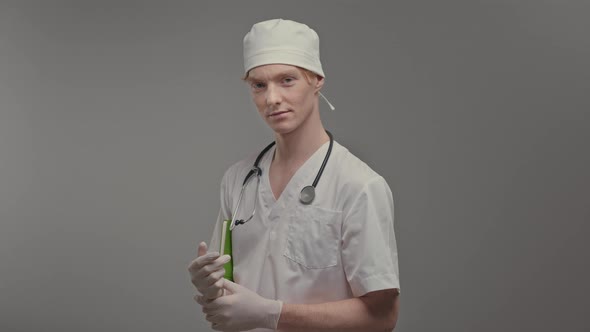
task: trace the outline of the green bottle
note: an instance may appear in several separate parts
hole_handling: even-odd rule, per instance
[[[223,223],[222,233],[221,237],[220,254],[223,255],[225,254],[230,255],[231,259],[228,263],[224,264],[225,273],[224,278],[233,282],[233,267],[232,244],[232,239],[230,227],[231,225],[231,220],[225,220]]]

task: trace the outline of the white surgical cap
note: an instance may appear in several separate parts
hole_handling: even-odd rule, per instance
[[[251,29],[244,38],[243,45],[245,74],[251,69],[258,66],[268,64],[289,64],[307,69],[325,78],[320,61],[319,46],[319,38],[316,32],[304,24],[289,20],[279,19],[273,19],[254,24]]]

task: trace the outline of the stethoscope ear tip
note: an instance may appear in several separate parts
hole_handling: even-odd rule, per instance
[[[237,220],[233,221],[230,225],[230,231],[234,229],[237,225],[244,224],[243,220]]]

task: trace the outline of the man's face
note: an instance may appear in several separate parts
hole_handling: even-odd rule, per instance
[[[253,68],[249,73],[247,81],[249,83],[253,100],[260,114],[273,131],[280,134],[286,134],[298,128],[309,121],[311,115],[317,107],[317,93],[323,84],[323,78],[314,77],[309,82],[304,73],[295,66],[280,64],[270,64]]]

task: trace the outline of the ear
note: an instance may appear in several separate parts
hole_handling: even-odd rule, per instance
[[[314,89],[314,93],[318,93],[321,89],[323,86],[325,81],[324,77],[317,75],[316,76],[317,80],[316,81]]]

